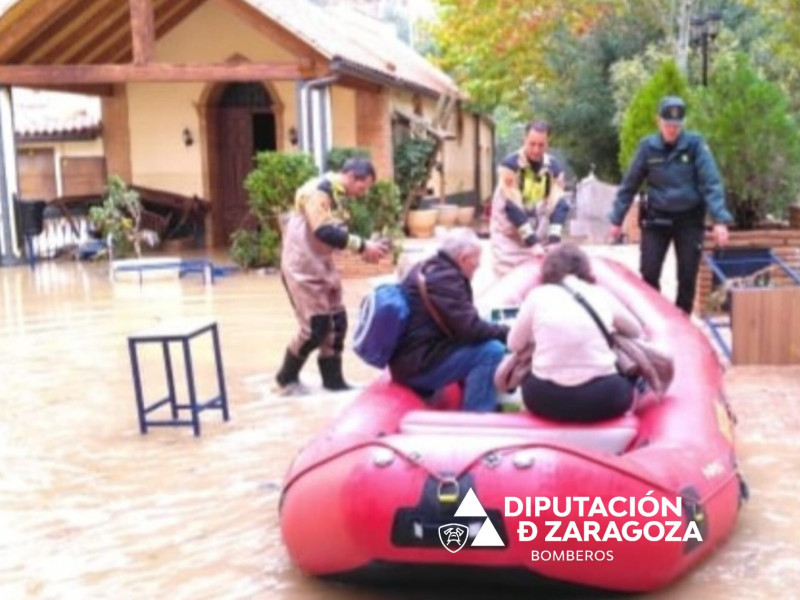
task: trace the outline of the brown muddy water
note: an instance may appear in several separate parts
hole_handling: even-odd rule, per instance
[[[293,567],[282,544],[278,524],[277,504],[282,477],[293,455],[354,395],[321,393],[313,361],[303,377],[318,392],[308,397],[285,399],[270,394],[271,382],[295,325],[288,301],[275,275],[231,274],[206,287],[198,276],[111,284],[104,264],[40,263],[34,272],[22,267],[0,269],[0,466],[0,599],[300,599],[513,598],[531,594],[488,589],[414,590],[359,588],[309,579]],[[753,493],[731,538],[709,560],[668,589],[649,596],[653,598],[800,598],[800,368],[731,368],[726,375],[727,391],[739,418],[738,439],[742,468]],[[211,318],[219,324],[232,420],[224,424],[216,412],[202,415],[202,436],[194,439],[189,428],[163,428],[139,435],[126,339],[129,334],[154,324],[189,317]],[[214,391],[212,354],[207,340],[199,337],[193,347],[201,397]],[[154,399],[164,393],[162,362],[156,348],[142,353],[146,392]],[[351,381],[367,383],[376,373],[348,353],[344,370]],[[352,314],[369,281],[346,281],[346,302]]]

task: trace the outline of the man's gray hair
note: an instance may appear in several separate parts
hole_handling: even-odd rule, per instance
[[[449,231],[444,238],[441,245],[441,250],[450,257],[455,259],[467,253],[480,249],[480,240],[477,235],[472,229],[462,227],[456,228]]]

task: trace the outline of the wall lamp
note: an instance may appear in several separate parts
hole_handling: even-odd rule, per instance
[[[193,135],[188,127],[185,127],[182,132],[182,139],[185,146],[188,147],[193,145],[194,141]]]

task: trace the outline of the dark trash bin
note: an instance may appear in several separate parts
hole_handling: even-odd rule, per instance
[[[33,238],[40,235],[43,231],[44,227],[44,213],[47,203],[43,200],[23,200],[15,199],[15,205],[18,231],[20,235],[24,237],[25,243],[25,250],[31,269],[35,267],[35,254],[33,246]]]
[[[22,235],[27,236],[38,236],[43,232],[44,226],[44,213],[47,203],[43,200],[16,200],[16,206],[19,224],[19,230]]]

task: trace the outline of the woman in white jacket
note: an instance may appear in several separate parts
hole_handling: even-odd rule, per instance
[[[585,306],[576,297],[577,293],[591,307],[609,332],[616,331],[631,337],[640,336],[641,329],[636,319],[612,294],[596,284],[587,254],[574,244],[562,244],[547,254],[542,267],[541,284],[533,289],[522,304],[519,314],[508,336],[508,348],[513,352],[521,352],[533,345],[531,372],[522,382],[523,401],[531,412],[545,418],[562,421],[591,422],[617,417],[629,410],[633,401],[633,384],[616,371],[616,354],[610,348],[605,335]]]

